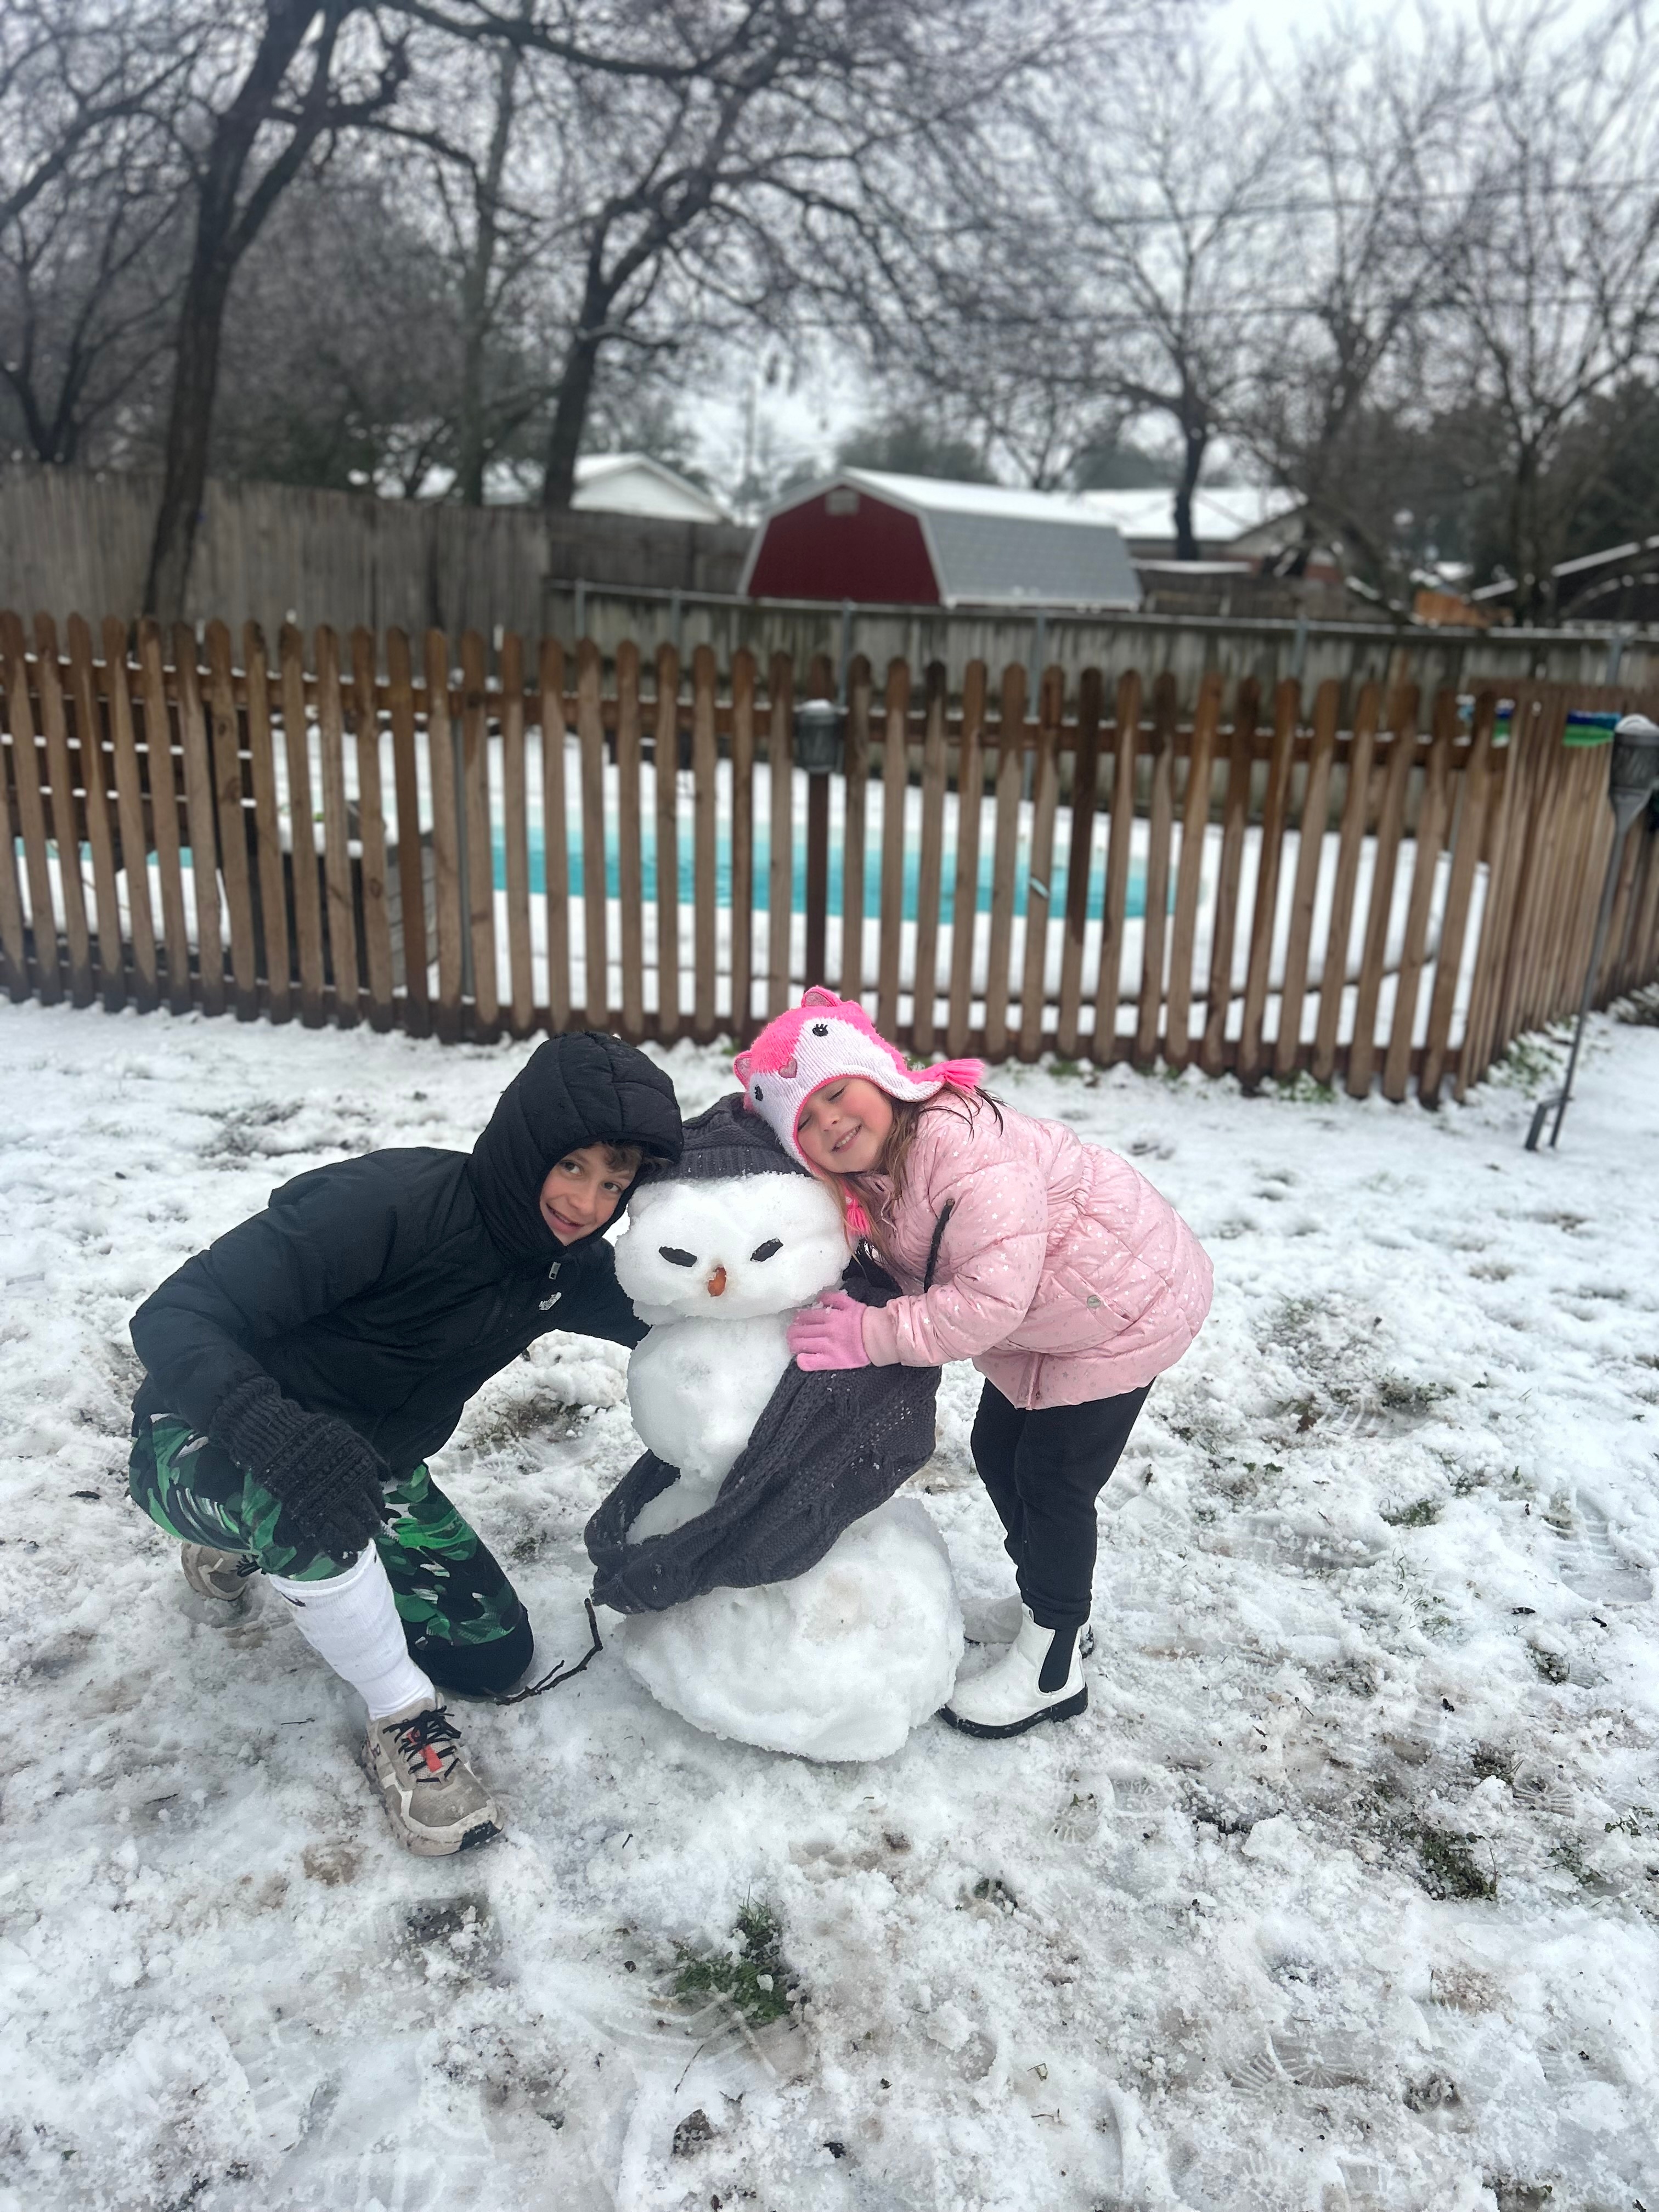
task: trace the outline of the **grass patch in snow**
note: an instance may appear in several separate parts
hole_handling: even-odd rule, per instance
[[[1534,1032],[1517,1038],[1503,1058],[1488,1072],[1487,1081],[1519,1090],[1528,1098],[1535,1097],[1540,1090],[1558,1081],[1562,1067],[1561,1052],[1552,1038]]]
[[[1468,1848],[1469,1839],[1441,1829],[1422,1826],[1417,1830],[1414,1840],[1430,1893],[1439,1898],[1495,1899],[1498,1893],[1497,1878],[1480,1865]]]
[[[767,1905],[749,1901],[739,1912],[732,1930],[733,1954],[698,1954],[684,1950],[673,1986],[676,1996],[684,2000],[717,1996],[727,1999],[750,2024],[759,2026],[785,2017],[799,1997],[799,1978],[781,1954],[782,1924]]]
[[[1336,1092],[1331,1085],[1317,1081],[1308,1070],[1301,1069],[1291,1075],[1276,1079],[1273,1095],[1281,1103],[1295,1104],[1330,1104],[1335,1103]]]
[[[1407,1506],[1395,1510],[1382,1509],[1380,1516],[1388,1525],[1397,1528],[1417,1528],[1432,1525],[1438,1521],[1442,1509],[1439,1501],[1425,1497]]]

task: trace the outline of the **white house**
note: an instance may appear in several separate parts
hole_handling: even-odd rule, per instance
[[[1200,487],[1193,496],[1193,525],[1201,555],[1211,559],[1243,562],[1280,550],[1297,536],[1302,501],[1294,492],[1270,486]],[[1078,495],[1089,507],[1118,528],[1137,561],[1158,562],[1176,557],[1173,489],[1159,487],[1142,489],[1090,491]]]
[[[662,462],[641,453],[584,454],[576,462],[576,487],[571,505],[577,510],[609,512],[699,522],[722,523],[730,518],[712,495]]]

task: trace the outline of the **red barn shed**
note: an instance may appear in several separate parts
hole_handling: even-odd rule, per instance
[[[938,605],[1018,606],[1036,609],[1139,607],[1142,593],[1120,532],[1079,497],[849,468],[827,483],[795,494],[765,514],[757,529],[739,588],[747,596]]]

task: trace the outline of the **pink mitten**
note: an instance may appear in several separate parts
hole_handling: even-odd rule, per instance
[[[802,1370],[857,1369],[870,1364],[863,1337],[863,1306],[842,1291],[828,1294],[818,1304],[802,1310],[787,1331],[789,1348]]]

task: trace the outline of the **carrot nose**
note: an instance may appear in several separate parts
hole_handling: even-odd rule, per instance
[[[722,1266],[715,1268],[708,1279],[706,1286],[708,1296],[717,1297],[722,1295],[726,1288],[727,1279],[726,1268]]]

